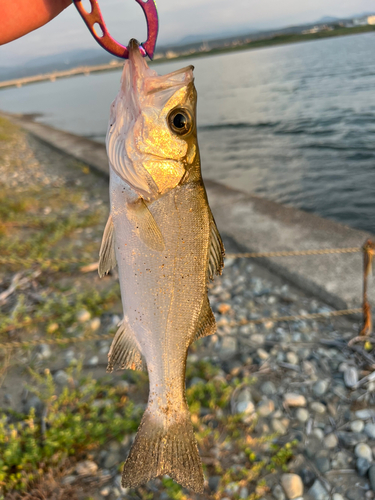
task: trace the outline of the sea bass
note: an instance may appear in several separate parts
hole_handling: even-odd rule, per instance
[[[204,478],[185,395],[185,373],[188,348],[196,339],[215,333],[216,323],[207,296],[207,281],[222,271],[224,248],[209,206],[201,174],[196,125],[196,94],[192,65],[161,77],[151,69],[141,55],[136,41],[131,39],[129,60],[125,61],[120,90],[112,105],[106,142],[110,168],[110,215],[104,232],[100,255],[99,272],[101,276],[118,264],[124,316],[110,348],[108,369],[147,369],[150,383],[148,404],[123,470],[122,483],[124,487],[134,487],[166,473],[183,486],[202,493]]]

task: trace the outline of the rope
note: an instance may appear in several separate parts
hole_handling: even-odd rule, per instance
[[[348,315],[353,315],[362,313],[362,308],[354,308],[335,311],[330,311],[322,313],[315,313],[303,315],[266,317],[262,318],[228,323],[231,327],[247,325],[248,324],[258,324],[265,323],[269,321],[277,322],[318,319],[326,319],[332,317],[336,317]],[[106,340],[113,339],[114,334],[93,334],[91,335],[86,335],[82,337],[70,338],[41,339],[24,341],[16,341],[4,343],[0,343],[0,350],[6,350],[15,348],[30,347],[36,346],[42,344],[54,345],[55,344],[64,344],[84,342],[90,340]],[[220,319],[217,324],[220,328]]]
[[[233,253],[226,254],[226,258],[263,258],[297,256],[319,255],[336,254],[358,253],[364,250],[360,247],[349,247],[347,248],[319,249],[311,250],[289,251],[267,252]],[[37,264],[44,266],[42,267],[55,266],[62,263],[64,265],[69,264],[78,264],[87,266],[88,262],[77,258],[64,259],[54,258],[49,259],[41,258],[13,257],[0,257],[0,264],[6,264],[10,265],[21,264],[31,266]],[[88,265],[94,269],[94,266],[98,263],[93,263]]]
[[[226,258],[254,258],[277,257],[299,256],[318,255],[335,254],[356,253],[364,251],[361,247],[350,247],[348,248],[320,249],[314,250],[287,251],[269,252],[262,252],[240,253],[232,253],[226,254]]]

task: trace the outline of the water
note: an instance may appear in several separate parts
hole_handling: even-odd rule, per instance
[[[303,209],[357,228],[375,232],[374,204],[375,200],[375,33],[338,38],[188,60],[182,64],[194,64],[197,90],[199,95],[198,110],[199,139],[204,177],[215,180],[236,188]],[[38,121],[104,142],[110,104],[118,90],[120,72],[110,72],[0,91],[0,109],[24,113],[42,113]],[[181,67],[181,61],[154,66],[159,73],[165,73]]]

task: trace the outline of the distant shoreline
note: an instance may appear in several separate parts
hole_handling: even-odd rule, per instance
[[[205,51],[200,51],[188,54],[179,55],[173,58],[169,58],[165,57],[152,61],[151,64],[157,64],[177,60],[207,56],[239,51],[279,45],[283,45],[333,37],[339,37],[351,35],[360,34],[371,32],[375,32],[375,25],[367,25],[350,28],[337,28],[330,31],[320,31],[316,33],[296,34],[287,34],[275,35],[269,38],[255,40],[239,45],[212,49]]]
[[[202,57],[206,57],[234,52],[303,42],[334,37],[338,37],[375,32],[375,25],[367,25],[349,28],[343,27],[339,27],[329,30],[324,30],[313,33],[296,33],[275,35],[269,38],[259,39],[254,40],[244,43],[188,53],[182,54],[178,54],[174,57],[161,57],[149,62],[151,65],[181,60]],[[0,90],[3,88],[20,87],[30,84],[49,80],[54,81],[61,78],[67,78],[84,74],[108,72],[122,69],[123,65],[123,61],[106,64],[73,68],[69,70],[51,72],[51,73],[19,78],[6,81],[0,81]]]

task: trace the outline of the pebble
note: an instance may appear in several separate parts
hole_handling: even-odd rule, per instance
[[[367,436],[371,439],[375,439],[375,424],[371,423],[367,423],[365,426],[364,431]]]
[[[351,389],[356,387],[358,382],[359,377],[358,376],[358,371],[355,367],[351,366],[348,366],[344,372],[344,380],[346,387],[351,388]]]
[[[271,424],[274,431],[275,432],[281,435],[285,435],[287,431],[287,429],[283,423],[278,419],[274,419],[276,418],[272,419],[272,423]]]
[[[306,406],[306,398],[302,395],[295,393],[286,393],[284,396],[284,402],[287,406],[292,407],[302,407]]]
[[[82,309],[77,313],[76,318],[78,322],[82,323],[86,322],[90,320],[91,316],[90,312],[84,309]]]
[[[272,491],[273,495],[276,500],[285,500],[285,494],[281,486],[279,485],[275,485]]]
[[[281,484],[283,488],[288,499],[291,500],[301,497],[304,489],[302,480],[300,476],[296,474],[286,473],[281,476]]]
[[[372,461],[372,452],[370,447],[365,443],[361,443],[357,444],[354,450],[355,455],[359,458],[363,458]]]
[[[80,475],[93,475],[97,472],[98,468],[98,465],[94,462],[90,460],[86,460],[84,461],[78,462],[75,468],[76,473]]]
[[[260,389],[263,394],[268,396],[276,394],[277,391],[275,386],[272,381],[268,381],[264,383],[263,383]]]
[[[316,413],[321,415],[325,413],[326,411],[326,406],[319,402],[315,401],[311,403],[310,407],[312,411]]]
[[[351,487],[346,490],[345,494],[348,499],[349,500],[364,500],[364,491],[356,485],[352,487]]]
[[[312,432],[312,434],[320,440],[323,440],[324,436],[324,433],[322,429],[318,428],[314,428]]]
[[[358,458],[356,464],[357,469],[360,476],[364,477],[369,469],[371,465],[371,463],[368,459],[364,458]]]
[[[364,422],[361,420],[355,420],[350,423],[350,428],[353,432],[357,432],[359,433],[363,431],[364,427]]]
[[[260,402],[257,409],[257,413],[262,417],[266,417],[270,415],[274,412],[275,408],[274,402],[271,400],[267,399]]]
[[[249,491],[247,487],[242,487],[240,490],[239,494],[239,498],[242,499],[248,499],[249,493]]]
[[[296,412],[296,417],[299,422],[304,423],[308,420],[310,415],[309,414],[308,410],[307,410],[304,408],[298,408]]]
[[[93,356],[93,357],[89,359],[88,364],[88,365],[93,367],[98,365],[99,359],[99,357],[97,356]]]
[[[69,475],[62,478],[61,483],[64,485],[70,485],[75,482],[77,476]]]
[[[338,439],[336,435],[332,433],[330,434],[328,434],[324,439],[324,446],[329,449],[331,449],[335,448],[338,444]]]
[[[54,322],[56,323],[51,323],[47,328],[47,333],[51,334],[57,331],[59,327],[58,323]]]
[[[355,412],[356,417],[362,420],[366,420],[375,417],[375,410],[371,409],[363,409]]]
[[[269,357],[270,356],[269,353],[262,348],[260,348],[256,350],[257,354],[261,361],[262,360],[267,360]]]
[[[313,393],[317,396],[319,397],[325,394],[328,388],[329,382],[326,380],[318,380],[313,386]]]
[[[208,484],[209,482],[209,488],[212,492],[216,492],[219,486],[221,480],[221,476],[210,476],[209,479]]]
[[[297,365],[299,362],[298,356],[294,352],[290,351],[286,353],[286,358],[287,362],[293,365]]]
[[[233,337],[227,335],[223,337],[221,344],[220,352],[220,356],[223,358],[229,358],[233,356],[237,353],[237,340]]]
[[[331,468],[331,466],[329,458],[326,456],[320,456],[322,457],[317,457],[315,460],[315,464],[320,473],[324,474],[324,473],[328,472]]]
[[[328,500],[330,499],[330,495],[319,480],[316,480],[311,488],[309,489],[308,494],[315,500]]]
[[[362,443],[366,441],[367,441],[367,436],[363,433],[348,432],[340,431],[338,434],[339,439],[345,446],[349,447],[357,445],[358,443]]]
[[[249,401],[242,401],[236,404],[236,413],[241,414],[239,413],[243,413],[247,415],[254,414],[255,410],[255,407],[253,402]]]
[[[51,350],[50,346],[47,344],[40,344],[38,350],[38,358],[41,359],[48,359],[50,358],[52,353]]]
[[[54,378],[55,382],[60,385],[65,385],[69,382],[69,378],[70,378],[66,372],[62,370],[59,370],[55,373]]]
[[[344,498],[341,494],[337,493],[334,493],[332,496],[332,500],[344,500]]]
[[[372,490],[375,491],[375,465],[372,465],[369,470],[368,474],[371,487]]]
[[[101,324],[101,322],[100,318],[96,317],[97,318],[93,318],[90,322],[90,328],[92,331],[96,331],[100,328]]]

